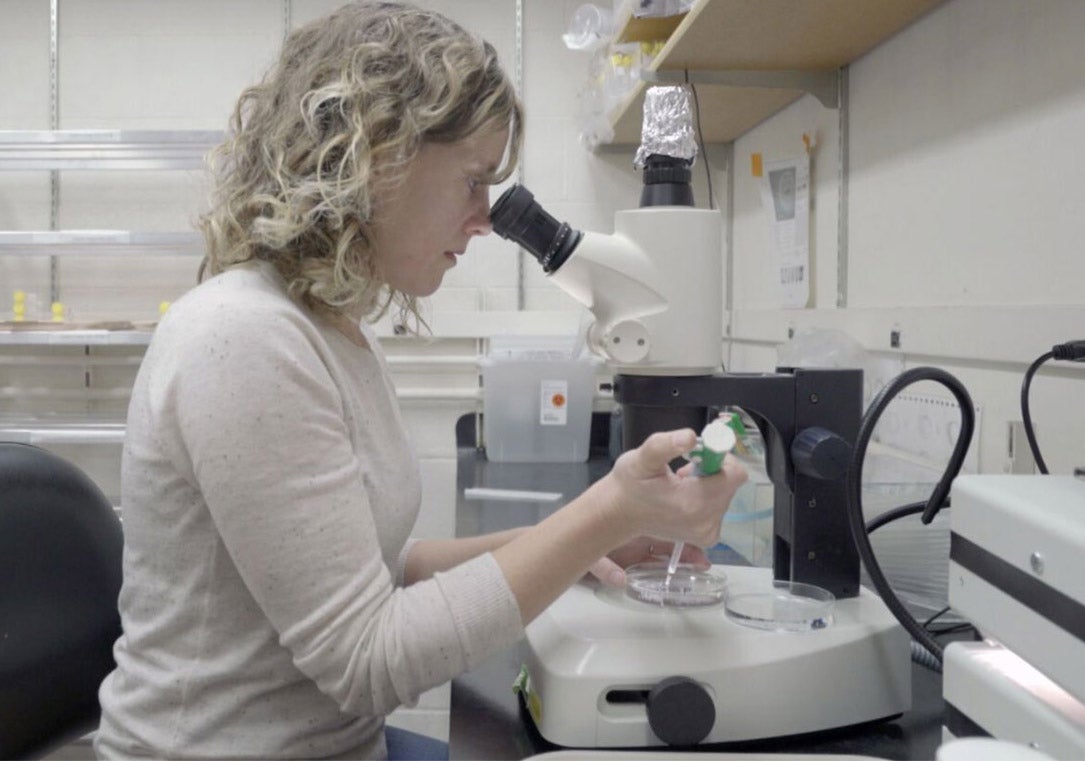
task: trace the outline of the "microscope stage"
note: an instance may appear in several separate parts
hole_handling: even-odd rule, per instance
[[[622,591],[586,582],[574,586],[528,627],[527,704],[542,735],[555,744],[577,747],[635,747],[664,745],[653,717],[687,713],[681,705],[659,707],[666,700],[693,700],[689,712],[700,712],[703,731],[695,742],[725,742],[775,737],[850,725],[898,715],[910,707],[910,639],[876,595],[864,589],[858,597],[835,601],[831,626],[808,631],[768,631],[735,623],[727,616],[723,604],[697,608],[662,607],[632,599]],[[728,597],[772,588],[770,569],[715,565],[711,571],[727,576]],[[685,686],[665,699],[657,688],[672,677],[684,677]]]

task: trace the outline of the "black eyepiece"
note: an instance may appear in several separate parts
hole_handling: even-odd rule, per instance
[[[521,185],[516,184],[504,192],[493,205],[490,211],[490,218],[494,231],[502,237],[517,242],[532,254],[542,265],[544,272],[550,273],[558,269],[572,253],[582,237],[582,233],[563,222],[559,222],[542,208],[534,199],[533,194]]]
[[[650,154],[645,162],[643,174],[643,185],[640,203],[640,207],[663,206],[693,206],[694,202],[691,181],[691,160],[659,154]]]

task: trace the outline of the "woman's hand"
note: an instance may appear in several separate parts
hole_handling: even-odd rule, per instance
[[[692,449],[697,438],[691,429],[653,434],[638,448],[622,454],[611,471],[575,499],[492,552],[518,603],[523,624],[531,621],[605,555],[620,549],[622,559],[633,559],[638,553],[626,554],[625,549],[640,536],[656,537],[669,542],[681,541],[703,547],[717,543],[722,517],[735,491],[746,479],[745,470],[732,458],[725,459],[721,473],[705,477],[694,476],[692,467],[673,473],[668,462]],[[640,559],[654,551],[650,539],[639,551]],[[616,570],[608,566],[600,569],[605,576]]]
[[[647,537],[638,537],[600,559],[589,569],[589,573],[606,585],[618,587],[626,585],[625,569],[636,564],[653,560],[664,561],[668,559],[675,544],[669,540]],[[680,557],[680,562],[691,565],[703,570],[710,566],[710,562],[703,550],[696,546],[686,544]]]
[[[631,528],[633,536],[656,537],[652,540],[634,540],[619,548],[622,558],[628,558],[641,546],[642,557],[654,541],[656,552],[664,551],[664,543],[682,541],[701,547],[713,546],[718,540],[720,522],[736,491],[748,479],[744,467],[730,454],[725,458],[720,473],[702,477],[695,475],[691,464],[674,473],[668,463],[677,456],[690,451],[696,443],[696,434],[690,429],[652,434],[639,448],[624,452],[605,479],[614,519]],[[605,576],[615,569],[605,565],[598,569]]]

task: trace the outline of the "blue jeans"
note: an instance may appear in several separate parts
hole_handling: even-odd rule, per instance
[[[385,726],[385,735],[389,761],[448,761],[449,755],[449,748],[448,744],[438,739],[400,728],[389,726]]]

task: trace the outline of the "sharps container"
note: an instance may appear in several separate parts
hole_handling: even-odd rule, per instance
[[[481,360],[483,384],[483,437],[487,459],[497,462],[585,462],[589,456],[591,417],[599,359],[589,355],[573,356],[575,338],[496,337],[491,340],[491,352]]]

